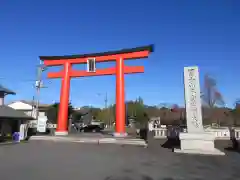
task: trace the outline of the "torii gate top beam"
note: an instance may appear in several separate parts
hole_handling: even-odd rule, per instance
[[[90,58],[95,58],[96,62],[101,62],[116,61],[116,59],[120,57],[124,59],[124,60],[131,59],[137,59],[144,58],[148,57],[149,53],[152,52],[153,52],[153,45],[147,45],[149,46],[145,46],[128,49],[124,49],[116,51],[111,51],[99,53],[95,53],[78,55],[74,55],[54,56],[39,56],[40,60],[44,61],[44,64],[47,66],[55,66],[62,65],[67,61],[71,64],[78,64],[87,63],[87,59]]]

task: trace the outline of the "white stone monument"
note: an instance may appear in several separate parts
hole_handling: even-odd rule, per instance
[[[200,89],[199,74],[198,67],[194,66],[195,67],[184,67],[184,79],[185,101],[186,112],[187,126],[187,133],[180,133],[179,137],[181,142],[181,147],[182,148],[173,150],[176,152],[185,153],[199,154],[220,155],[224,155],[224,153],[214,147],[214,144],[215,136],[213,133],[205,132],[202,123],[202,115],[201,104]]]

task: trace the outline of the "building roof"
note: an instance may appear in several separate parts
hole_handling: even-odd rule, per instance
[[[6,88],[1,85],[0,86],[0,92],[4,92],[4,95],[10,94],[15,95],[16,93]]]
[[[21,100],[17,100],[19,101],[15,101],[8,104],[11,104],[17,102],[21,102],[25,104],[31,105],[32,106],[36,104],[37,103],[33,101]],[[42,108],[46,108],[50,106],[51,106],[51,104],[47,104],[39,103],[39,107]]]
[[[32,101],[20,100],[20,102],[31,105],[31,106],[36,104],[36,102]],[[39,103],[39,107],[48,107],[52,105],[50,104]]]
[[[10,107],[5,105],[1,105],[0,108],[0,119],[6,118],[7,119],[22,120],[31,120],[35,118],[28,116],[24,113],[24,112],[16,110]]]
[[[147,45],[149,46],[144,46],[132,48],[125,49],[114,51],[110,51],[98,53],[83,54],[73,55],[56,56],[39,56],[40,60],[51,60],[68,59],[74,59],[79,58],[94,57],[103,56],[112,55],[128,53],[134,52],[147,51],[153,52],[154,46],[152,45]]]

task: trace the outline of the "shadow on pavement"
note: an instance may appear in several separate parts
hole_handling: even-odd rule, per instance
[[[232,152],[235,152],[240,153],[240,150],[239,149],[235,149],[232,147],[226,147],[228,148],[224,148],[224,150]]]
[[[240,153],[239,141],[235,139],[231,140],[232,142],[232,146],[230,147],[224,148],[224,150],[232,152],[235,152]]]
[[[180,142],[179,138],[168,138],[165,143],[161,145],[161,147],[169,149],[180,148]]]

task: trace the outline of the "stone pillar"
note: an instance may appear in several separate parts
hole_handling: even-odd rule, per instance
[[[175,152],[187,153],[200,154],[223,155],[224,155],[224,153],[215,148],[214,145],[215,135],[212,133],[208,133],[204,131],[202,120],[202,110],[200,93],[200,89],[199,74],[198,67],[194,66],[195,67],[184,67],[184,81],[185,103],[186,112],[187,126],[187,133],[180,133],[179,137],[181,142],[181,149],[175,149]]]

